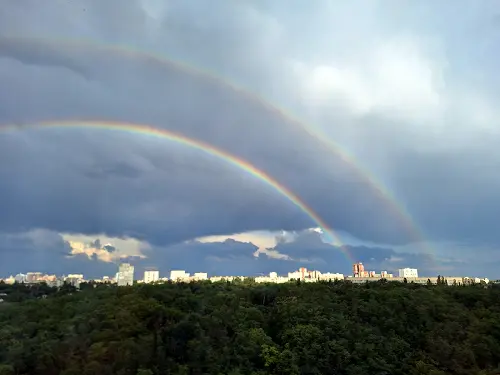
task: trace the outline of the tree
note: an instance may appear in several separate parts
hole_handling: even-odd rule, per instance
[[[6,365],[0,364],[0,375],[14,375],[15,373],[14,369],[12,365]]]
[[[154,285],[137,285],[126,288],[111,286],[84,289],[78,293],[52,293],[45,299],[33,298],[43,290],[22,285],[12,286],[23,302],[4,305],[0,310],[0,375],[93,374],[105,375],[156,374],[243,374],[247,375],[282,374],[436,374],[466,375],[495,373],[500,357],[500,288],[432,288],[417,284],[392,282],[357,284],[350,282],[319,283],[291,282],[283,284],[223,283],[169,283]]]

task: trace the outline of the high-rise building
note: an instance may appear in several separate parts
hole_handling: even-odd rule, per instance
[[[308,273],[308,272],[307,268],[304,267],[300,267],[299,270],[301,280],[303,280],[307,277],[305,276],[309,276]]]
[[[398,271],[399,273],[399,277],[410,278],[417,278],[418,276],[418,271],[417,269],[405,268],[403,269],[399,269]]]
[[[134,277],[134,266],[133,266],[128,263],[122,263],[119,267],[119,271],[117,274],[117,282],[118,286],[120,286],[133,285]]]
[[[353,264],[353,276],[356,277],[364,277],[365,272],[364,265],[361,263],[357,263]]]
[[[155,282],[159,280],[159,271],[155,269],[146,269],[144,273],[144,283],[151,283]]]

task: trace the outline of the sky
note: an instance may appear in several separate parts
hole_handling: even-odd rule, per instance
[[[500,5],[495,1],[468,2],[360,1],[324,1],[305,4],[297,0],[253,1],[201,0],[195,3],[178,0],[67,0],[27,0],[4,3],[0,18],[0,277],[32,270],[58,274],[82,273],[89,278],[115,274],[119,262],[128,260],[135,265],[140,278],[144,267],[156,266],[165,277],[172,268],[221,275],[257,275],[273,271],[285,273],[302,266],[323,271],[350,273],[353,261],[362,261],[370,270],[395,272],[400,267],[418,268],[421,275],[478,276],[498,278],[500,234],[497,215],[500,210],[500,134],[499,85]]]

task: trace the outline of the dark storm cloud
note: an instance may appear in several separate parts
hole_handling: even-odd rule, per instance
[[[469,3],[458,7],[452,0],[433,4],[406,2],[330,2],[306,7],[301,3],[275,2],[257,5],[247,2],[209,1],[194,5],[184,1],[29,1],[4,3],[0,18],[0,123],[23,124],[46,119],[86,118],[147,123],[198,138],[247,159],[297,193],[332,226],[361,239],[384,244],[400,244],[413,240],[396,208],[406,206],[427,237],[436,240],[499,243],[494,213],[498,210],[498,179],[496,174],[499,113],[495,105],[499,97],[497,68],[499,36],[492,25],[499,11],[497,2]],[[25,231],[31,228],[137,237],[162,246],[204,235],[240,232],[257,229],[300,229],[314,225],[303,214],[261,184],[218,163],[160,142],[95,131],[58,130],[41,132],[24,131],[8,135],[0,133],[0,210],[8,214],[0,218],[0,228],[6,231]],[[318,126],[361,159],[362,164],[386,183],[399,201],[390,209],[344,161],[272,110],[208,78],[194,75],[146,56],[110,52],[97,47],[61,43],[61,39],[81,39],[154,51],[157,56],[169,56],[217,72],[281,104]],[[19,36],[43,38],[20,41]]]
[[[144,264],[152,264],[158,267],[164,273],[172,269],[184,269],[191,273],[198,272],[207,272],[213,275],[223,275],[230,271],[234,275],[244,271],[248,271],[258,261],[252,254],[257,250],[256,246],[250,243],[244,243],[229,239],[219,243],[202,243],[197,241],[193,241],[164,248],[153,248],[143,252],[148,258],[140,262]]]
[[[307,262],[306,267],[317,269],[323,272],[340,272],[346,274],[350,274],[352,269],[352,262],[362,262],[367,269],[379,272],[383,270],[396,273],[398,269],[407,267],[414,268],[418,268],[421,275],[431,275],[435,274],[436,263],[432,256],[425,254],[413,254],[405,252],[397,252],[393,249],[384,247],[366,246],[345,246],[343,249],[323,242],[321,235],[313,231],[303,231],[292,242],[280,243],[274,248],[280,253],[290,256],[298,266],[303,262]]]
[[[207,272],[211,275],[254,276],[276,272],[283,275],[302,267],[323,272],[339,272],[349,276],[352,271],[352,260],[363,263],[366,269],[375,271],[379,273],[383,270],[397,274],[397,269],[407,267],[418,268],[420,276],[432,276],[440,274],[469,275],[466,270],[457,263],[447,262],[438,269],[432,256],[424,254],[415,254],[404,252],[397,252],[389,248],[385,248],[362,246],[348,246],[349,258],[337,247],[323,243],[319,234],[315,232],[306,231],[298,234],[293,241],[282,242],[272,249],[290,257],[286,259],[277,259],[261,253],[257,258],[254,254],[259,247],[251,243],[247,243],[229,239],[219,242],[205,242],[193,241],[166,247],[153,247],[144,251],[145,259],[137,258],[129,260],[137,267],[136,277],[142,277],[144,268],[153,265],[159,269],[161,275],[168,277],[170,269],[181,269],[191,273],[198,272]]]
[[[34,88],[59,87],[56,92],[65,92],[63,105],[48,100],[41,103],[31,86],[22,96],[29,102],[30,111],[19,112],[25,122],[50,116],[54,118],[65,117],[89,117],[92,112],[99,118],[116,118],[167,126],[188,135],[205,140],[251,161],[310,202],[313,209],[317,209],[338,228],[377,240],[384,239],[388,242],[408,239],[408,235],[384,208],[383,203],[354,175],[348,166],[332,156],[327,162],[337,166],[325,173],[323,163],[326,150],[311,138],[305,137],[298,138],[299,130],[262,107],[218,86],[209,94],[206,80],[193,81],[193,77],[179,71],[170,71],[164,87],[159,84],[163,76],[153,74],[155,68],[132,61],[124,62],[110,57],[120,68],[107,70],[110,56],[106,56],[104,67],[99,64],[100,55],[79,55],[77,59],[67,59],[83,64],[86,57],[88,65],[95,64],[98,80],[116,91],[117,97],[108,96],[105,108],[100,97],[81,95],[90,85],[86,82],[76,91],[73,80],[53,80],[45,75],[40,77],[45,83]],[[207,215],[199,205],[188,210],[199,211],[205,222],[199,224],[205,228],[200,229],[180,221],[171,230],[178,239],[186,239],[201,235],[234,232],[255,229],[295,229],[314,224],[303,216],[288,217],[281,212],[269,213],[266,221],[248,212],[242,217],[243,207],[256,207],[243,201],[240,188],[230,187],[233,178],[225,184],[221,183],[214,193],[220,196],[203,196],[214,204]],[[107,141],[107,159],[99,159],[85,175],[95,178],[109,171],[105,180],[117,191],[112,195],[121,196],[120,189],[130,189],[130,182],[121,186],[112,179],[116,173],[139,177],[141,172],[129,166],[125,160],[116,161],[108,160],[113,158],[128,159],[121,149],[131,154],[133,146],[118,145],[112,136]],[[52,230],[79,231],[99,230],[110,231],[103,224],[106,220],[102,215],[89,224],[89,213],[79,213],[79,218],[86,223],[75,222],[74,227],[70,226],[71,221],[64,219],[65,227],[49,226]],[[227,194],[220,195],[222,185],[235,190],[237,202],[231,205],[239,210],[237,215],[211,219],[223,200],[228,200]],[[32,42],[17,44],[6,41],[3,49],[24,60]],[[367,217],[384,216],[385,227],[379,230],[372,225],[360,225],[356,218],[361,211]],[[141,236],[142,227],[128,230],[121,224],[123,233],[109,232],[114,235]],[[51,62],[55,53],[52,48],[46,58],[34,53],[31,63],[45,58]],[[168,92],[168,87],[182,87],[184,82],[193,86],[188,90]],[[121,210],[110,205],[112,200],[106,196],[108,216]],[[88,207],[83,196],[93,189],[82,190],[78,208]],[[138,104],[135,95],[140,91],[148,99]],[[157,242],[152,230],[148,230],[148,241]],[[91,146],[92,152],[105,153],[97,147],[101,144]],[[349,210],[332,209],[346,204],[350,203]],[[58,53],[71,55],[72,49],[62,49]],[[143,224],[153,222],[155,217],[147,217]],[[148,186],[144,184],[144,194],[149,196]],[[7,107],[14,110],[16,104],[12,102]],[[188,196],[201,195],[193,190]],[[125,73],[131,68],[136,69],[129,75]],[[73,159],[78,158],[72,146]],[[170,208],[169,213],[175,216],[175,211]],[[193,182],[194,188],[203,185]],[[143,175],[136,180],[145,181]],[[138,223],[139,214],[133,218]],[[68,165],[68,159],[63,159],[64,164]],[[130,206],[127,210],[133,215]],[[272,208],[263,206],[262,210]],[[126,89],[130,85],[134,90]]]
[[[196,272],[206,272],[211,276],[256,276],[275,271],[286,274],[295,263],[270,258],[262,254],[258,257],[253,255],[259,247],[251,243],[245,243],[229,239],[222,242],[204,243],[196,241],[165,247],[153,247],[144,251],[147,259],[135,258],[128,258],[130,262],[136,266],[136,277],[141,278],[145,268],[153,266],[158,268],[162,277],[169,277],[170,270],[185,270],[192,274]]]
[[[106,245],[102,247],[102,248],[110,253],[112,253],[116,251],[116,247],[115,247],[111,245]]]
[[[110,244],[102,245],[101,241],[100,239],[96,239],[96,240],[89,243],[88,246],[89,248],[94,249],[101,250],[105,250],[110,253],[112,253],[116,251],[116,247]]]
[[[121,162],[117,162],[113,164],[108,166],[96,165],[83,172],[84,174],[90,178],[94,178],[98,180],[101,180],[109,178],[114,178],[118,177],[135,179],[140,178],[142,174],[141,170],[136,168],[131,165]]]
[[[0,165],[3,197],[22,197],[22,211],[16,201],[5,199],[2,203],[2,211],[8,214],[3,220],[3,225],[13,230],[22,230],[26,227],[51,227],[67,232],[100,233],[104,231],[111,237],[121,237],[127,235],[148,240],[153,243],[170,243],[191,238],[195,236],[245,230],[249,228],[261,229],[269,227],[279,228],[313,224],[299,210],[261,182],[234,168],[171,144],[154,140],[134,146],[134,137],[122,134],[99,138],[100,133],[88,139],[78,131],[66,131],[62,132],[48,130],[44,132],[35,132],[36,140],[28,135],[19,133],[4,135],[5,143],[9,148],[10,163]],[[120,155],[120,161],[142,166],[143,174],[139,179],[108,178],[104,180],[97,180],[81,173],[82,169],[93,167],[97,163],[103,166],[114,164],[113,157],[117,153],[107,144],[115,142],[121,147],[129,142],[127,153]],[[54,140],[60,145],[53,149]],[[162,165],[161,170],[154,165]],[[60,155],[66,155],[63,161]]]
[[[6,233],[0,233],[0,277],[5,277],[19,273],[34,272],[41,272],[60,275],[74,273],[83,273],[85,277],[99,277],[103,275],[111,275],[115,273],[116,266],[112,264],[103,262],[96,259],[92,260],[85,254],[72,255],[70,246],[58,233],[42,230],[35,230],[30,232],[12,234]]]
[[[444,151],[426,155],[408,154],[404,156],[406,171],[400,173],[394,177],[405,192],[410,203],[412,212],[415,212],[428,223],[428,233],[433,238],[444,240],[451,238],[459,239],[473,246],[498,244],[500,240],[500,232],[496,217],[500,209],[500,201],[498,193],[500,189],[500,179],[497,172],[500,167],[500,159],[491,158],[487,155],[494,146],[492,141],[484,144],[490,143],[491,148],[487,147],[481,151],[475,148],[473,144],[463,149],[464,153],[460,165]],[[437,215],[429,208],[436,206],[440,207],[445,211]],[[480,153],[485,153],[481,158]],[[400,165],[400,170],[405,170]],[[428,180],[426,184],[421,183]]]
[[[346,275],[350,274],[352,266],[338,248],[323,243],[317,233],[307,231],[299,234],[293,242],[281,243],[274,248],[290,256],[287,260],[271,258],[264,254],[255,257],[254,253],[259,248],[251,243],[237,241],[229,238],[221,242],[205,243],[194,241],[166,247],[151,247],[143,251],[147,258],[132,256],[121,260],[130,262],[136,266],[135,278],[141,279],[145,268],[153,266],[158,268],[162,277],[168,277],[171,269],[183,269],[190,273],[199,272],[208,272],[210,276],[221,275],[237,275],[257,276],[274,272],[284,275],[301,267],[328,272],[340,272]],[[33,232],[18,234],[1,234],[0,239],[0,277],[21,272],[38,271],[54,274],[83,273],[86,278],[99,278],[105,275],[112,276],[117,270],[118,262],[103,262],[95,253],[90,257],[86,254],[71,254],[71,248],[58,233],[38,230]],[[442,262],[440,268],[435,268],[435,263],[426,255],[395,251],[387,248],[373,248],[365,246],[353,246],[348,249],[351,257],[364,263],[367,269],[377,271],[385,270],[396,273],[398,268],[417,267],[421,275],[430,276],[439,274],[455,276],[487,276],[494,277],[497,263],[487,264],[476,263],[482,269],[481,273],[471,274],[470,263],[451,261]],[[112,245],[102,245],[100,239],[88,243],[90,247],[114,252]]]

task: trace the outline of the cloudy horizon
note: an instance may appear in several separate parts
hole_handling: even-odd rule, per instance
[[[0,239],[0,277],[28,271],[63,273],[77,272],[94,277],[115,273],[117,259],[128,258],[139,268],[155,265],[163,272],[177,268],[221,274],[249,274],[291,271],[301,264],[324,271],[350,273],[352,261],[361,261],[377,271],[407,267],[418,268],[422,275],[461,275],[498,277],[500,235],[496,218],[500,205],[500,154],[495,145],[500,141],[498,56],[500,7],[494,0],[463,4],[399,1],[326,1],[307,5],[297,1],[260,2],[212,0],[192,4],[178,0],[43,1],[6,2],[0,13]]]

